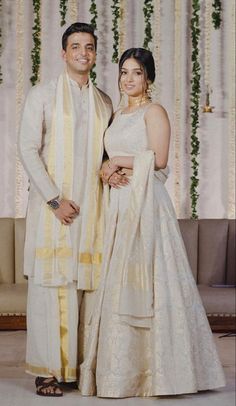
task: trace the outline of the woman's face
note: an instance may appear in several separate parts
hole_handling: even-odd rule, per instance
[[[124,93],[131,97],[133,97],[142,96],[146,90],[147,86],[144,74],[144,70],[134,58],[128,58],[123,64],[121,69],[120,82],[120,87]]]

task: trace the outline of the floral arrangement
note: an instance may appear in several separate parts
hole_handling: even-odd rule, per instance
[[[213,11],[212,12],[212,19],[213,25],[215,29],[219,29],[221,25],[221,20],[222,22],[221,15],[222,7],[221,0],[214,0],[214,2],[212,4]]]
[[[39,76],[41,59],[40,55],[41,51],[41,23],[40,18],[41,4],[41,0],[33,0],[34,20],[34,25],[32,29],[33,31],[33,40],[34,46],[31,52],[32,66],[32,75],[30,79],[30,80],[33,86],[34,85],[39,81]]]
[[[97,15],[98,17],[96,1],[95,0],[91,0],[90,10],[89,8],[89,10],[92,17],[90,22],[94,29],[97,29]],[[97,77],[95,70],[95,65],[94,65],[90,73],[90,77],[95,86],[96,84],[96,75]]]
[[[68,0],[60,0],[60,6],[59,4],[60,9],[61,21],[60,25],[62,26],[66,24],[66,16],[68,5]]]
[[[152,40],[152,35],[151,18],[154,10],[153,1],[154,0],[144,0],[144,4],[143,9],[145,24],[145,35],[143,45],[144,48],[149,49],[149,44]]]
[[[113,51],[112,58],[112,62],[117,63],[118,63],[119,53],[119,20],[121,16],[120,5],[120,0],[113,0],[113,2],[111,6],[113,18],[112,21],[113,41],[114,39],[113,46]]]
[[[192,216],[193,220],[198,218],[197,211],[197,204],[199,195],[198,192],[199,179],[198,176],[198,169],[199,165],[198,160],[200,145],[197,132],[199,125],[199,106],[201,89],[200,88],[200,64],[199,51],[200,29],[200,19],[199,15],[200,7],[200,0],[192,0],[192,8],[191,29],[192,51],[192,58],[191,56],[192,64],[191,93],[191,103],[190,107],[191,113],[191,158],[192,166],[191,164],[192,171],[190,191],[191,200]]]

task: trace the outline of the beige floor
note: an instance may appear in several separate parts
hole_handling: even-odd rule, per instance
[[[86,406],[137,406],[141,405],[176,406],[231,406],[235,405],[235,388],[234,384],[235,370],[235,338],[231,337],[219,338],[219,334],[214,336],[225,371],[227,382],[226,388],[216,391],[210,391],[202,392],[197,394],[173,397],[151,398],[133,398],[117,400],[105,399],[99,399],[94,397],[84,398],[79,395],[77,391],[68,392],[61,398],[45,398],[34,395],[34,378],[24,373],[25,335],[24,331],[10,332],[0,332],[0,406],[40,406],[45,405]]]

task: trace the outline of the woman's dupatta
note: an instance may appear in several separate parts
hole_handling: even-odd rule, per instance
[[[119,264],[122,268],[122,276],[118,312],[122,319],[130,325],[142,327],[150,327],[151,319],[153,316],[153,279],[154,237],[153,223],[154,209],[153,201],[154,197],[153,191],[154,175],[154,154],[151,150],[136,155],[134,160],[133,175],[131,183],[131,193],[128,207],[123,224],[125,229],[122,235],[122,241],[121,258],[119,258]]]

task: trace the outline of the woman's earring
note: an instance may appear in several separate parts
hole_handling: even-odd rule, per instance
[[[152,86],[149,82],[146,90],[147,97],[150,99],[152,98]]]

